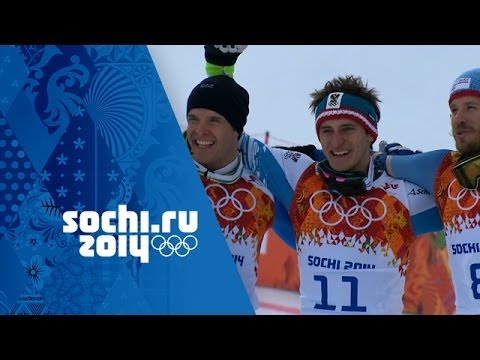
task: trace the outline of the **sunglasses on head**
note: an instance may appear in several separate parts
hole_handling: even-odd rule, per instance
[[[317,163],[317,172],[324,177],[330,190],[336,191],[340,193],[345,196],[352,196],[364,194],[367,190],[367,188],[364,180],[366,176],[360,172],[338,172],[331,168],[327,161],[324,160]]]
[[[478,188],[480,181],[480,155],[476,155],[467,159],[460,159],[458,163],[453,167],[452,171],[459,184],[464,188],[473,190]]]

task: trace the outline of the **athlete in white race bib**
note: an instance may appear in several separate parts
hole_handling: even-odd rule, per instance
[[[382,167],[386,167],[391,175],[399,178],[406,179],[422,186],[434,195],[443,222],[455,295],[456,314],[480,314],[480,191],[478,187],[480,176],[480,69],[476,68],[465,72],[455,80],[450,91],[449,104],[451,115],[452,132],[458,151],[439,150],[408,156],[383,157]]]
[[[272,225],[275,213],[273,197],[263,184],[249,170],[244,167],[238,149],[238,142],[249,113],[249,93],[226,74],[205,79],[192,90],[187,102],[187,120],[188,126],[185,134],[196,167],[211,203],[235,263],[254,308],[258,308],[258,299],[255,291],[260,245],[265,233]]]

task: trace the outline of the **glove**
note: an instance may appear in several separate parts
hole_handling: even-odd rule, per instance
[[[311,144],[307,145],[299,146],[289,146],[291,147],[283,146],[273,146],[276,148],[298,152],[302,153],[310,157],[311,159],[316,160],[315,158],[315,154],[317,150],[316,146]]]
[[[398,143],[388,143],[385,141],[381,141],[379,145],[379,147],[380,151],[388,155],[410,155],[422,153],[422,151],[416,150],[415,151],[408,148]]]
[[[205,53],[205,58],[207,62],[214,65],[223,66],[231,66],[235,64],[239,55],[249,46],[247,45],[204,45]]]

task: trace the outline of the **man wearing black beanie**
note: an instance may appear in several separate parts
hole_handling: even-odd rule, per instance
[[[258,299],[255,291],[260,245],[266,231],[272,226],[275,212],[273,197],[261,182],[248,170],[244,168],[238,148],[239,139],[247,120],[249,109],[249,93],[227,74],[208,77],[195,86],[187,100],[187,122],[186,139],[189,145],[193,159],[228,245],[254,310],[258,308]]]

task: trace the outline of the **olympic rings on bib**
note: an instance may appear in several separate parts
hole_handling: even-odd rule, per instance
[[[216,187],[222,190],[225,195],[219,199],[215,205],[209,195],[209,198],[213,207],[217,214],[225,220],[229,221],[233,221],[237,220],[242,217],[244,213],[250,212],[254,210],[256,206],[256,198],[250,190],[242,188],[234,190],[230,195],[226,188],[219,184],[210,184],[205,188],[208,195],[208,190],[212,189]],[[246,204],[245,200],[242,204],[242,201],[236,198],[237,194],[241,193],[242,191],[252,198],[252,205],[248,208],[243,208]],[[226,215],[221,212],[221,209],[227,207],[227,208],[230,202],[237,211],[238,209],[238,214],[231,217]]]
[[[312,194],[312,195],[309,201],[311,210],[318,214],[321,222],[329,226],[334,226],[344,221],[353,229],[358,231],[368,228],[373,222],[380,221],[387,215],[387,207],[383,200],[374,197],[366,198],[360,205],[356,198],[352,197],[345,197],[345,199],[350,200],[353,204],[353,206],[349,206],[345,208],[338,202],[344,196],[340,194],[335,198],[331,192],[326,190],[321,190]],[[381,205],[383,209],[380,214],[375,215],[370,209],[365,206],[370,202],[376,202]],[[323,204],[320,208],[316,208],[314,204],[316,195],[326,194],[329,200],[323,203]],[[330,222],[323,215],[332,210],[339,216],[338,220]],[[360,217],[360,214],[367,222],[361,226],[357,226],[353,224],[351,219]]]

